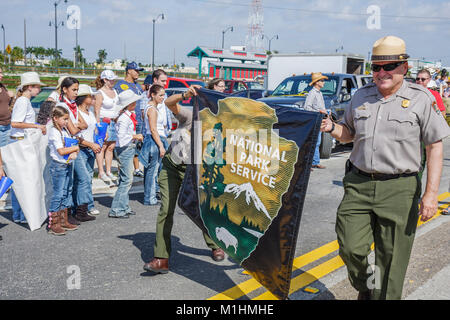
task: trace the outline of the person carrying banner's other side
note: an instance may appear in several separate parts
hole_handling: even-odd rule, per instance
[[[97,219],[87,213],[94,211],[94,201],[92,193],[92,182],[95,160],[95,154],[100,152],[101,148],[98,144],[94,143],[94,134],[96,127],[97,121],[94,113],[89,110],[93,101],[93,93],[90,87],[85,84],[80,84],[77,97],[75,101],[77,105],[80,118],[83,118],[87,125],[86,129],[80,131],[77,136],[80,140],[80,151],[74,162],[73,199],[75,210],[75,219],[81,222],[91,221]]]
[[[79,150],[79,145],[66,147],[65,138],[70,138],[72,137],[68,130],[69,116],[69,111],[65,108],[61,106],[56,106],[53,111],[52,117],[53,125],[49,131],[49,145],[50,156],[52,160],[50,166],[50,172],[52,179],[53,191],[49,208],[49,214],[48,233],[55,235],[65,235],[65,231],[70,231],[78,229],[77,225],[70,223],[68,219],[68,208],[71,208],[73,204],[72,197],[73,171],[73,162],[77,157]]]
[[[304,107],[307,110],[313,111],[315,112],[326,111],[324,99],[321,90],[324,86],[325,80],[329,78],[323,75],[319,72],[317,73],[312,73],[312,79],[309,84],[312,88],[307,95]],[[326,167],[320,164],[320,147],[322,134],[319,134],[316,145],[312,164],[312,168],[325,169]]]
[[[185,92],[181,94],[175,94],[166,99],[165,104],[172,112],[179,122],[178,128],[174,133],[169,147],[162,161],[163,165],[159,177],[161,205],[156,224],[156,238],[154,246],[154,258],[143,266],[144,270],[156,273],[165,273],[169,272],[169,259],[171,251],[171,233],[173,225],[173,218],[178,196],[184,177],[187,164],[190,162],[190,155],[192,116],[192,109],[186,108],[179,105],[178,102],[188,99],[195,95],[200,86],[194,85]],[[222,261],[225,257],[224,251],[218,247],[208,235],[204,233],[203,235],[207,245],[212,251],[212,257],[214,261]]]
[[[401,299],[404,281],[417,226],[418,216],[423,221],[429,220],[437,212],[438,200],[438,191],[443,162],[443,147],[442,140],[449,135],[449,128],[435,104],[433,95],[425,88],[419,85],[407,82],[404,78],[408,70],[408,57],[404,40],[394,36],[387,36],[376,41],[373,46],[372,55],[372,68],[374,82],[366,85],[355,93],[340,124],[333,123],[330,118],[323,119],[320,131],[330,132],[333,137],[344,143],[353,141],[354,146],[346,167],[346,174],[343,180],[344,196],[337,211],[336,230],[339,247],[339,253],[346,265],[351,284],[359,292],[358,299]],[[425,143],[427,155],[427,178],[425,191],[421,199],[421,181],[418,177],[418,173],[421,168],[421,142]],[[375,245],[375,268],[372,274],[369,270],[368,256],[373,241]],[[373,278],[380,279],[373,283]]]
[[[40,93],[41,87],[46,85],[40,81],[39,75],[35,72],[27,72],[21,75],[21,83],[18,89],[15,98],[10,102],[13,106],[12,110],[11,119],[10,143],[16,142],[25,138],[25,134],[24,129],[35,128],[40,130],[45,135],[47,131],[45,125],[36,124],[35,121],[36,115],[31,103],[31,98],[36,96]],[[13,216],[13,221],[17,223],[27,223],[27,222],[13,190],[11,190],[11,196]]]
[[[119,179],[118,188],[112,202],[109,214],[109,218],[129,218],[130,215],[136,214],[131,209],[129,205],[129,191],[131,188],[133,180],[133,161],[136,150],[136,141],[143,141],[143,134],[136,134],[137,119],[134,111],[136,107],[136,102],[142,98],[131,90],[125,90],[119,94],[118,106],[122,108],[118,117],[114,120],[116,124],[116,132],[117,136],[115,152],[119,165]]]

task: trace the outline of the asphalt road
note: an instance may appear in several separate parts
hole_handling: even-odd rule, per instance
[[[141,268],[153,255],[156,219],[159,206],[146,206],[142,204],[143,194],[136,189],[131,198],[131,207],[138,213],[126,220],[108,218],[107,213],[112,200],[110,196],[96,197],[96,206],[101,212],[96,221],[84,223],[77,230],[60,237],[47,234],[45,226],[32,232],[25,226],[13,223],[10,211],[0,212],[0,235],[4,238],[0,243],[0,299],[150,299],[203,300],[212,298],[233,299],[259,299],[270,298],[265,289],[252,282],[251,277],[243,273],[241,267],[228,259],[222,262],[214,262],[199,230],[181,210],[176,211],[172,239],[173,250],[170,261],[170,272],[165,275],[152,275]],[[329,299],[354,299],[355,293],[346,281],[345,268],[339,263],[336,248],[328,250],[335,240],[335,213],[343,194],[342,181],[345,162],[350,153],[346,150],[333,154],[331,158],[321,162],[328,168],[323,170],[315,169],[311,174],[302,217],[296,251],[297,260],[304,265],[293,272],[293,291],[290,298],[294,300]],[[419,231],[412,260],[419,269],[410,268],[405,286],[408,294],[450,263],[448,255],[448,241],[433,241],[450,234],[450,216],[440,216],[420,228],[426,231]],[[450,176],[450,138],[444,141],[444,166],[439,195],[448,192]],[[434,269],[423,273],[421,253],[433,250]],[[306,285],[319,290],[314,294],[305,292]],[[445,205],[448,200],[445,196],[440,204]],[[440,254],[445,255],[446,259],[440,259]]]

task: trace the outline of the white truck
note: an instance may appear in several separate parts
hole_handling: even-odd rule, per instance
[[[267,62],[268,71],[266,90],[273,90],[285,79],[294,75],[299,75],[310,74],[313,72],[351,74],[365,74],[365,59],[362,55],[337,53],[335,54],[302,54],[278,54],[270,55]]]

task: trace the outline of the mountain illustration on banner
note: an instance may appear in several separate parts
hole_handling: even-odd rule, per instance
[[[294,171],[294,166],[297,160],[298,148],[294,142],[280,137],[273,129],[273,124],[278,121],[274,110],[265,104],[250,100],[243,104],[241,99],[227,98],[219,102],[219,112],[214,116],[207,108],[200,112],[203,137],[208,137],[202,141],[202,163],[199,174],[199,196],[201,217],[210,237],[235,260],[241,263],[251,254],[277,214],[281,206],[281,198],[287,190]]]

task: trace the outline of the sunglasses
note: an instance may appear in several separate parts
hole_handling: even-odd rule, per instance
[[[430,78],[421,78],[417,77],[416,80],[417,81],[425,82],[425,81],[429,79]]]
[[[391,63],[383,65],[372,64],[372,69],[374,72],[378,72],[382,70],[380,69],[384,69],[386,71],[392,71],[396,69],[396,68],[406,62],[394,62],[396,63]]]

